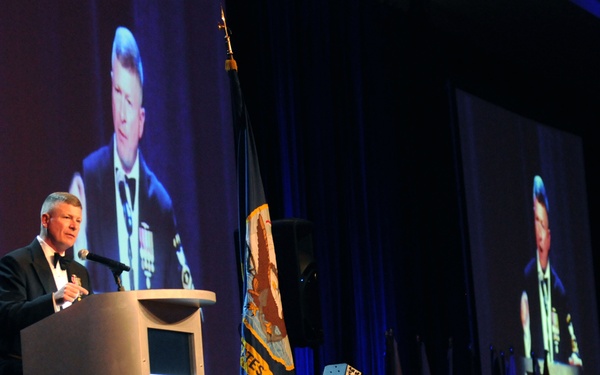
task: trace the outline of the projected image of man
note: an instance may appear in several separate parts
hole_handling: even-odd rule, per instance
[[[167,288],[194,288],[192,279],[178,231],[171,196],[147,164],[139,147],[146,122],[146,112],[143,106],[143,93],[144,77],[141,57],[134,35],[126,27],[120,27],[116,30],[112,51],[111,62],[113,135],[109,144],[95,151],[85,158],[81,175],[75,174],[71,186],[71,192],[81,197],[84,207],[85,236],[76,245],[76,250],[86,248],[92,253],[130,265],[131,270],[120,275],[124,290]],[[96,291],[116,291],[114,276],[104,265],[87,262]]]
[[[558,362],[581,366],[582,363],[564,286],[550,259],[551,237],[549,214],[550,208],[543,180],[540,176],[535,176],[533,184],[533,206],[536,247],[536,256],[530,260],[524,271],[525,285],[521,298],[521,321],[523,328],[524,356],[531,359],[531,352],[537,359],[543,359],[547,356],[549,362]]]

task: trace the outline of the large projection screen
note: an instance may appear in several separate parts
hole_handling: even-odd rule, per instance
[[[241,310],[237,276],[239,271],[233,237],[238,222],[234,139],[231,118],[229,79],[225,69],[226,47],[223,31],[218,26],[221,21],[221,3],[213,1],[49,1],[47,2],[1,1],[0,7],[0,256],[11,250],[29,245],[40,231],[40,207],[48,193],[70,189],[74,174],[82,172],[84,159],[113,140],[114,118],[112,109],[111,56],[116,27],[125,26],[134,34],[141,56],[143,68],[143,102],[145,121],[140,147],[144,160],[170,196],[177,227],[159,241],[159,233],[165,229],[159,221],[151,222],[161,213],[144,213],[144,203],[138,202],[138,225],[132,236],[144,242],[145,250],[154,245],[156,270],[166,264],[158,261],[161,244],[166,243],[172,250],[183,249],[194,289],[214,291],[217,297],[216,305],[203,309],[206,373],[234,373],[239,371],[239,327]],[[183,287],[182,272],[176,270],[160,275],[156,272],[149,283],[152,289]],[[109,228],[116,215],[92,215],[95,222],[88,230]],[[136,261],[139,284],[136,289],[146,289],[145,270]],[[98,264],[92,270],[110,281],[112,276],[108,268]],[[91,253],[105,255],[108,247],[87,245]],[[116,283],[105,287],[92,284],[99,292],[116,291]],[[175,269],[180,259],[170,256],[169,270]],[[95,206],[114,210],[117,201]],[[114,186],[103,190],[115,196]],[[140,184],[135,197],[144,194]],[[130,274],[124,272],[121,276],[124,282]],[[113,236],[101,236],[106,240],[113,240]],[[148,195],[159,191],[155,186]]]
[[[596,294],[595,290],[582,143],[581,137],[530,120],[456,88],[455,93],[466,210],[468,247],[470,254],[479,348],[481,359],[482,373],[491,373],[492,359],[490,348],[504,352],[507,359],[513,347],[516,367],[531,366],[534,362],[525,356],[526,345],[534,340],[536,305],[538,312],[542,300],[534,295],[539,288],[537,284],[528,294],[529,318],[529,331],[524,330],[521,318],[521,298],[530,281],[524,276],[526,264],[537,257],[533,197],[534,176],[540,176],[543,181],[548,201],[550,237],[550,265],[557,273],[551,276],[551,283],[561,279],[568,302],[568,308],[558,307],[555,316],[562,315],[566,309],[570,313],[579,353],[586,373],[600,373],[600,351]],[[566,365],[564,361],[557,361],[565,351],[555,355],[554,368],[560,368],[565,374],[579,373],[580,367]],[[570,335],[561,331],[553,345],[572,342]],[[553,295],[552,306],[557,306],[562,297]],[[561,328],[566,325],[562,317],[558,319]],[[545,357],[538,348],[536,356]]]

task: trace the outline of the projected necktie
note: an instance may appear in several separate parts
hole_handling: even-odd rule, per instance
[[[129,188],[130,195],[131,199],[131,205],[132,211],[135,207],[134,205],[135,203],[136,186],[136,182],[135,178],[133,178],[125,177],[125,179]]]
[[[125,181],[119,181],[119,191],[123,208],[124,218],[128,235],[128,252],[129,264],[133,266],[133,255],[132,251],[131,238],[133,231],[133,226],[132,207],[127,198],[127,194],[125,185]],[[132,267],[129,272],[130,286],[130,290],[135,290],[134,277],[134,268]]]
[[[550,311],[550,303],[548,285],[548,279],[544,278],[541,283],[542,288],[544,308],[544,312],[546,317],[546,324],[544,328],[545,329],[546,345],[549,352],[552,357],[552,325],[551,321],[552,317]]]

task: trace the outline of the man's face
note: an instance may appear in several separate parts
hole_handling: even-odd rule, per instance
[[[549,255],[551,238],[550,233],[547,211],[545,207],[536,200],[534,203],[534,211],[535,227],[536,239],[537,247],[541,265],[545,269]]]
[[[119,61],[115,59],[112,69],[112,106],[114,129],[116,137],[117,152],[126,171],[129,172],[133,166],[137,153],[139,141],[143,135],[145,115],[145,111],[142,105],[142,89],[139,81],[136,75],[123,67]]]
[[[42,215],[42,224],[47,230],[47,234],[44,240],[57,251],[62,253],[74,245],[79,232],[82,219],[82,209],[63,202],[56,205],[51,211]]]

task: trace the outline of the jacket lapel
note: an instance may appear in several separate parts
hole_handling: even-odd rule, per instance
[[[33,267],[37,274],[41,285],[44,290],[44,293],[48,293],[57,291],[56,284],[49,265],[44,253],[37,239],[35,239],[30,246],[32,258]]]

